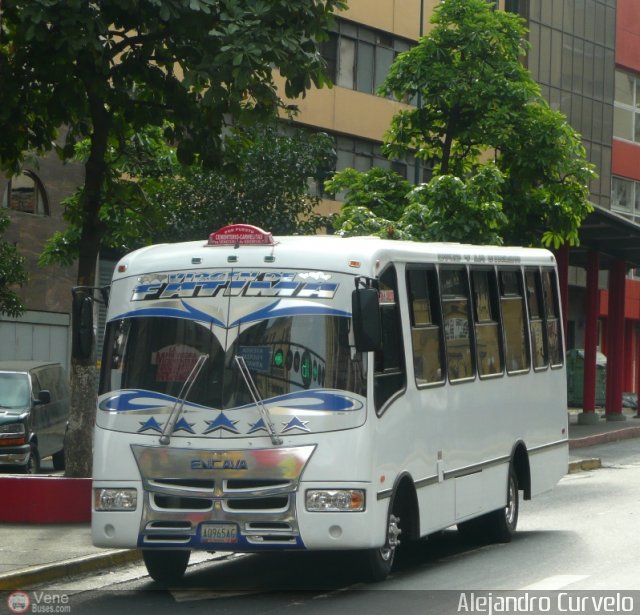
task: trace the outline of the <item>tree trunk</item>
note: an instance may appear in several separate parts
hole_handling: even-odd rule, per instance
[[[72,358],[71,367],[71,412],[68,431],[65,442],[65,475],[71,477],[90,477],[92,473],[93,439],[93,431],[96,413],[96,405],[95,364],[84,364]]]
[[[97,398],[95,348],[94,340],[90,345],[90,351],[83,350],[78,334],[81,301],[74,298],[72,312],[71,402],[69,426],[65,442],[65,457],[66,477],[92,477],[93,440],[93,431],[95,422]],[[83,194],[83,220],[79,245],[77,285],[89,289],[80,298],[88,296],[93,298],[97,262],[103,230],[99,217],[106,166],[105,160],[110,122],[110,118],[100,97],[89,94],[89,99],[93,123],[90,154],[85,167],[85,178]]]

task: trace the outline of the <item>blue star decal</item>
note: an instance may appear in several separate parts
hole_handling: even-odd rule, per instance
[[[235,426],[238,421],[233,421],[228,418],[223,412],[213,421],[206,421],[208,424],[208,426],[203,433],[205,434],[213,432],[218,430],[222,430],[227,431],[233,433],[239,433],[239,430]]]
[[[195,433],[192,427],[196,423],[188,423],[186,419],[183,416],[175,425],[173,431],[174,433],[181,430],[185,431],[189,433],[194,434]]]
[[[281,433],[285,433],[289,431],[297,429],[308,432],[311,430],[306,426],[309,421],[301,421],[298,417],[294,417],[287,423],[283,423],[284,427]]]
[[[262,430],[266,432],[267,430],[266,426],[262,418],[260,418],[256,423],[250,424],[250,429],[248,432],[249,434],[257,432]]]
[[[140,422],[141,427],[138,431],[138,433],[144,432],[150,430],[160,433],[162,433],[162,424],[159,424],[154,417],[150,417],[146,422]]]

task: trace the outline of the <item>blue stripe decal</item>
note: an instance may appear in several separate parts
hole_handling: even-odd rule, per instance
[[[113,412],[150,411],[150,409],[160,407],[165,408],[173,406],[178,401],[176,397],[145,390],[123,390],[110,395],[99,402],[98,407],[102,411]],[[209,410],[210,408],[201,405],[185,402],[184,406],[186,410],[188,408],[202,410]]]
[[[152,307],[129,311],[116,316],[110,319],[110,321],[118,320],[124,318],[147,317],[171,317],[192,320],[209,323],[224,328],[224,322],[202,311],[198,310],[181,299],[181,303],[184,309],[165,307]]]
[[[228,326],[231,328],[247,323],[272,318],[279,317],[305,315],[323,315],[345,317],[352,316],[349,312],[329,307],[325,305],[306,304],[293,306],[287,306],[287,302],[279,300],[270,305],[243,316]]]
[[[305,391],[295,392],[267,399],[263,402],[270,406],[290,407],[295,410],[301,410],[323,412],[353,412],[363,408],[363,402],[344,391],[335,391],[315,389]],[[148,411],[159,407],[166,408],[172,406],[177,401],[175,397],[155,392],[134,389],[121,391],[108,396],[99,402],[98,407],[102,411],[123,413],[139,411]],[[193,403],[185,402],[183,408],[197,410],[220,410]],[[255,408],[254,404],[247,404],[242,406],[223,410],[227,412],[241,411],[250,408]]]
[[[235,321],[227,327],[223,321],[195,308],[182,300],[180,301],[184,309],[167,307],[151,307],[128,311],[113,317],[108,322],[115,321],[125,318],[150,317],[169,317],[185,319],[209,323],[224,329],[230,329],[240,325],[270,318],[303,315],[320,315],[344,317],[351,317],[350,312],[329,307],[325,305],[315,305],[311,304],[292,306],[287,307],[280,299],[270,305],[243,316]]]

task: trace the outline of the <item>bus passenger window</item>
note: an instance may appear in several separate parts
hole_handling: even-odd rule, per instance
[[[469,294],[466,268],[451,269],[443,268],[440,272],[440,282],[442,301],[443,320],[446,343],[447,369],[449,379],[452,381],[475,377],[475,367],[471,347],[469,301]]]
[[[540,273],[537,269],[535,270],[527,270],[525,274],[527,301],[529,312],[529,322],[532,350],[532,357],[534,369],[544,368],[548,365],[547,338],[543,320],[542,303],[542,295]]]
[[[505,344],[505,360],[508,373],[525,371],[529,369],[529,356],[527,338],[527,333],[525,327],[525,309],[522,285],[522,278],[520,270],[503,270],[499,272],[502,315]]]
[[[397,280],[395,268],[391,266],[384,270],[379,279],[379,296],[381,316],[382,342],[381,349],[375,353],[374,396],[376,409],[380,410],[388,399],[405,387],[404,356],[398,299]]]
[[[561,366],[563,363],[563,343],[559,316],[560,316],[558,291],[555,272],[551,270],[542,270],[542,284],[544,303],[544,307],[548,340],[548,344],[550,361],[552,366]]]
[[[495,375],[503,373],[503,355],[500,330],[497,283],[494,270],[472,270],[471,274],[472,286],[473,308],[475,329],[478,372],[481,377]]]
[[[438,302],[436,273],[434,268],[425,269],[411,268],[407,270],[407,285],[409,297],[409,307],[411,323],[411,339],[415,379],[418,386],[441,382],[444,380],[443,369],[441,317]]]

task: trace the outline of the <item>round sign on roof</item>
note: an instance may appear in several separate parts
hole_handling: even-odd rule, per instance
[[[221,228],[209,236],[208,245],[212,246],[229,245],[274,245],[274,241],[271,233],[252,225],[244,224],[233,224]]]

